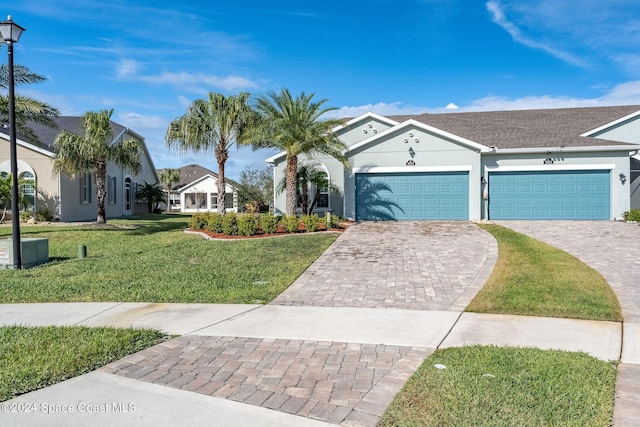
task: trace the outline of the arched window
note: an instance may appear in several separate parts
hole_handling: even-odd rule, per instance
[[[19,175],[19,191],[23,194],[25,202],[26,208],[29,209],[35,207],[36,189],[36,183],[35,176],[30,172],[24,172]]]
[[[132,192],[132,182],[131,178],[127,177],[125,180],[125,189],[124,193],[125,209],[126,211],[130,211],[132,206],[131,207],[132,203],[131,203],[133,195]]]

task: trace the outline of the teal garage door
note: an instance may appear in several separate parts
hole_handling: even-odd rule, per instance
[[[469,216],[469,179],[468,172],[436,172],[432,173],[364,173],[356,174],[356,220],[367,220],[467,220]]]
[[[503,219],[582,219],[587,220],[610,219],[610,174],[608,170],[592,170],[588,171],[565,171],[507,172],[489,172],[489,218],[494,220]]]

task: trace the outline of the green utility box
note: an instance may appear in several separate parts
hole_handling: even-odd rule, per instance
[[[22,268],[28,268],[49,262],[48,247],[48,239],[42,238],[21,238]],[[0,239],[0,268],[13,268],[14,264],[13,243],[12,239]]]

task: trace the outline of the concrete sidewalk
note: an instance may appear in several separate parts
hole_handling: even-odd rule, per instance
[[[0,425],[145,425],[157,427],[175,425],[178,413],[182,424],[211,424],[236,427],[250,420],[252,425],[375,425],[394,396],[423,360],[437,348],[476,344],[531,346],[586,352],[603,360],[618,360],[621,352],[621,325],[617,323],[476,314],[445,311],[440,312],[392,309],[234,305],[115,303],[72,303],[68,304],[0,304],[1,324],[116,326],[152,327],[181,337],[123,359],[97,371],[5,402],[0,417]]]

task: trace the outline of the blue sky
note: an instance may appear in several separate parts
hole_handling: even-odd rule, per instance
[[[113,119],[144,136],[156,167],[177,167],[194,162],[217,171],[214,155],[181,154],[167,149],[163,136],[170,121],[183,114],[192,100],[204,97],[209,91],[235,94],[242,90],[257,95],[287,87],[294,94],[306,91],[338,108],[337,115],[349,118],[368,111],[387,114],[640,104],[640,4],[635,0],[404,0],[291,1],[239,0],[232,1],[158,0],[15,0],[4,4],[0,13],[13,16],[14,21],[27,29],[16,46],[15,61],[49,78],[44,84],[17,87],[17,92],[51,103],[65,115],[82,115],[85,111],[115,108]],[[255,152],[247,148],[231,151],[226,174],[235,179],[247,165],[261,168],[271,151]]]

